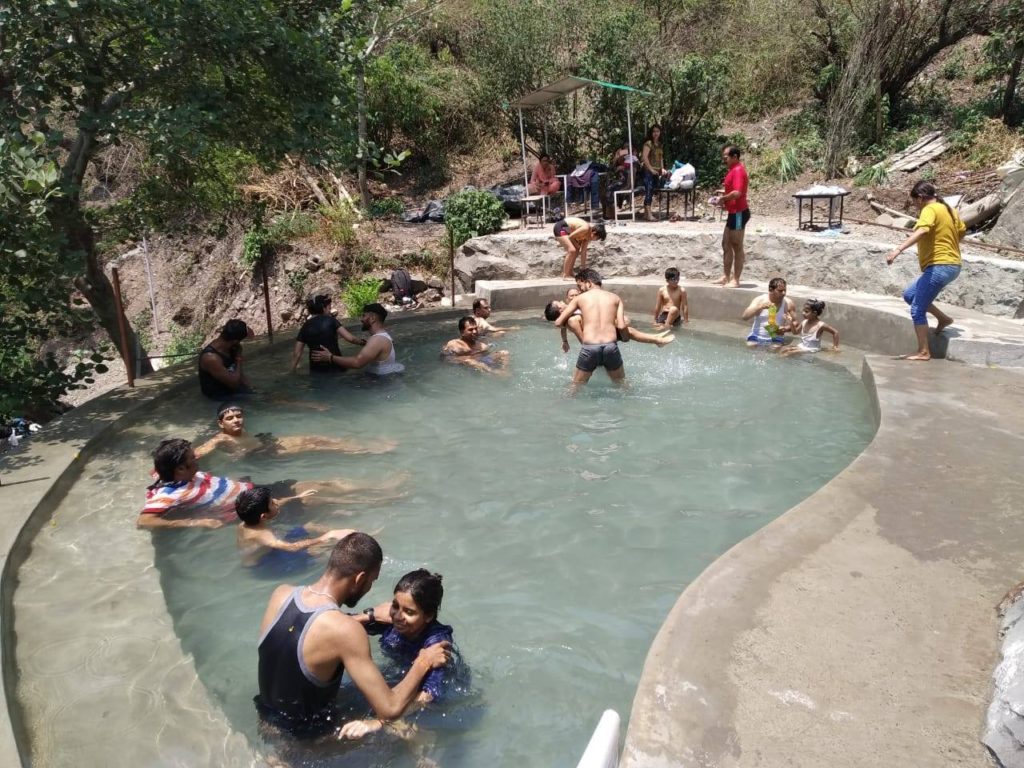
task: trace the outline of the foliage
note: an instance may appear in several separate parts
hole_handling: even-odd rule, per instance
[[[948,57],[942,65],[940,72],[943,79],[950,81],[955,81],[963,78],[966,74],[966,69],[963,52],[958,50]]]
[[[861,172],[856,175],[854,182],[856,186],[884,186],[887,182],[889,177],[888,172],[883,164],[880,163],[875,165],[865,167]]]
[[[361,315],[366,305],[377,301],[383,282],[375,278],[364,278],[359,280],[348,283],[342,292],[342,298],[348,317],[356,318]]]
[[[164,352],[165,357],[171,359],[173,363],[177,358],[197,355],[205,338],[201,329],[188,330],[179,328],[175,330],[169,343]]]
[[[445,222],[454,246],[458,247],[473,238],[499,231],[507,216],[502,203],[496,196],[486,191],[466,190],[452,196],[445,201]]]
[[[0,137],[0,303],[4,309],[0,316],[0,420],[29,413],[39,417],[48,412],[66,391],[80,387],[79,381],[89,381],[90,373],[105,371],[102,356],[93,351],[82,352],[66,364],[44,349],[49,339],[77,335],[90,328],[71,308],[68,299],[71,289],[72,267],[60,257],[59,243],[45,215],[51,199],[59,195],[57,165],[47,152],[45,138],[38,132],[28,136],[19,133]]]
[[[243,267],[248,271],[253,270],[261,262],[265,248],[268,244],[268,240],[267,231],[260,225],[258,224],[247,230],[243,238],[242,250],[240,259]]]
[[[309,277],[308,271],[300,268],[288,273],[287,282],[292,291],[298,296],[302,296]]]
[[[356,213],[348,203],[343,201],[335,205],[329,206],[322,206],[319,210],[323,223],[321,230],[331,243],[347,247],[351,247],[357,244],[356,223],[357,218]]]
[[[768,158],[762,166],[762,172],[779,182],[787,183],[795,180],[804,169],[804,162],[796,145],[791,144]]]
[[[1000,6],[997,12],[997,21],[993,26],[991,34],[985,44],[984,51],[992,72],[1006,77],[1001,100],[1000,113],[1007,125],[1019,125],[1023,116],[1022,110],[1017,98],[1017,93],[1022,66],[1024,62],[1024,0],[1009,0]]]
[[[405,207],[400,198],[393,197],[374,199],[369,212],[371,217],[376,219],[387,218],[391,218],[399,216],[404,212]]]
[[[276,217],[267,227],[267,241],[273,246],[282,245],[292,240],[309,236],[318,231],[318,225],[315,219],[307,213],[296,212],[292,214],[287,214]]]

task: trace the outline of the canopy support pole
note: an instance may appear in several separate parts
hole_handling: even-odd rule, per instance
[[[524,189],[524,194],[529,194],[528,186],[529,182],[528,177],[528,171],[526,151],[525,136],[522,110],[521,106],[518,110],[518,114],[521,140],[521,147],[524,175],[524,185],[527,189]]]
[[[635,181],[634,176],[635,160],[631,159],[629,163],[630,173],[630,192],[631,218],[635,223],[636,217],[635,194]],[[629,94],[627,91],[626,96],[626,112],[627,120],[628,150],[630,159],[635,157],[632,141],[632,132],[631,111]]]

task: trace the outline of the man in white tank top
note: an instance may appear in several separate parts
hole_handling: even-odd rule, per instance
[[[749,347],[780,348],[784,341],[785,333],[796,333],[798,328],[795,303],[786,296],[787,288],[786,280],[777,276],[769,282],[768,293],[755,298],[742,313],[742,320],[754,320],[746,340]]]
[[[372,375],[383,376],[404,372],[404,366],[396,361],[393,341],[384,324],[388,313],[380,303],[373,303],[366,306],[361,317],[362,330],[372,333],[365,345],[356,356],[348,356],[334,355],[324,347],[312,352],[312,360],[320,362],[328,362],[344,369],[360,369]]]

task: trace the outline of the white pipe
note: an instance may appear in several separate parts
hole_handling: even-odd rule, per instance
[[[527,195],[529,194],[528,186],[529,182],[528,177],[528,170],[526,153],[525,136],[522,112],[521,106],[518,110],[519,123],[521,138],[521,147],[524,172],[524,185],[526,188],[523,193]]]
[[[635,166],[636,159],[630,159],[629,168],[630,166],[630,190],[631,212],[631,218],[634,222],[636,219],[634,166]],[[629,158],[635,158],[633,148],[632,137],[631,112],[629,94],[627,91],[626,96],[627,126],[629,150]]]
[[[154,334],[159,334],[159,330],[155,297],[153,277],[148,252],[148,245],[145,235],[143,235],[142,244],[144,259],[147,275],[149,292],[151,304],[153,329]]]
[[[614,710],[608,709],[603,714],[576,768],[617,768],[619,761],[619,741],[620,717]]]

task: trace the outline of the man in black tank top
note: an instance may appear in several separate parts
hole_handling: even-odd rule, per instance
[[[343,725],[336,718],[335,699],[345,670],[381,719],[399,718],[418,693],[423,678],[432,669],[446,665],[451,655],[448,642],[423,648],[402,682],[390,689],[371,658],[368,637],[359,620],[340,611],[340,605],[352,607],[368,592],[380,573],[382,554],[379,544],[367,534],[353,533],[336,543],[325,572],[314,584],[302,588],[284,584],[275,589],[262,620],[258,648],[259,694],[254,698],[260,718],[296,737],[307,738],[328,734]]]
[[[242,370],[242,340],[252,335],[252,331],[243,320],[232,319],[225,324],[219,336],[202,349],[199,356],[198,367],[199,382],[202,393],[208,397],[220,400],[232,397],[237,394],[252,391],[248,381]]]

